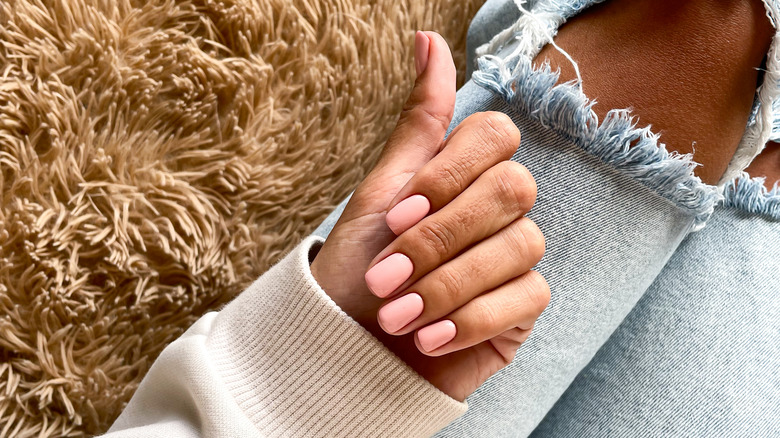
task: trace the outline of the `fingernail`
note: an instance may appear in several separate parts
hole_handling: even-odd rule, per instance
[[[427,65],[429,53],[430,41],[429,37],[423,31],[417,31],[415,38],[415,66],[417,77],[426,69]]]
[[[430,209],[430,204],[428,200],[425,196],[417,194],[409,197],[400,202],[387,213],[386,218],[386,222],[388,226],[397,236],[418,222],[427,215]]]
[[[389,295],[394,291],[410,277],[413,271],[413,266],[411,260],[403,254],[399,253],[394,253],[384,259],[369,270],[365,275],[365,281],[370,290],[378,297],[383,298]]]
[[[389,333],[394,333],[401,329],[416,319],[422,313],[424,306],[423,301],[420,295],[416,293],[412,293],[403,296],[392,301],[381,308],[378,313],[378,318],[381,325],[384,330]]]
[[[444,345],[452,340],[455,336],[457,332],[455,324],[450,320],[443,320],[431,325],[424,327],[417,332],[418,339],[421,346],[426,352],[430,352]]]

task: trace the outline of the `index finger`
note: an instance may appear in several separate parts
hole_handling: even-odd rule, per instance
[[[512,120],[505,114],[498,112],[483,112],[473,114],[465,119],[447,140],[441,152],[416,172],[390,203],[385,221],[395,234],[399,235],[423,218],[398,212],[405,207],[392,211],[395,206],[408,199],[410,204],[415,204],[415,209],[424,215],[435,212],[451,201],[462,192],[484,172],[495,164],[510,159],[520,144],[520,132]],[[429,209],[425,210],[421,196],[428,200]]]

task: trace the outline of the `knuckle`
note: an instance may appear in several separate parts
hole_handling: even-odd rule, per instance
[[[412,241],[418,240],[429,253],[433,254],[440,262],[446,260],[455,248],[456,242],[456,238],[449,228],[440,222],[428,220],[430,221],[423,221],[417,228],[417,235]]]
[[[528,257],[537,262],[543,257],[546,249],[546,241],[544,235],[539,227],[531,220],[527,218],[523,218],[519,223],[519,230],[522,235],[525,242]]]
[[[429,171],[425,168],[416,173],[413,177],[416,181],[416,187],[423,188],[434,188],[438,191],[447,189],[443,184],[448,184],[447,180],[443,180],[433,172]]]
[[[478,322],[481,327],[485,329],[495,327],[501,322],[498,313],[498,309],[488,303],[487,300],[473,300],[472,302],[471,311],[473,320]]]
[[[411,124],[422,128],[429,127],[435,128],[438,130],[442,129],[446,130],[448,128],[450,121],[448,116],[443,114],[439,114],[427,108],[425,102],[430,101],[434,96],[429,97],[425,95],[425,87],[416,86],[407,102],[403,106],[399,120],[399,124]]]
[[[536,225],[529,218],[522,218],[509,226],[501,233],[504,243],[511,249],[511,253],[516,254],[520,257],[532,261],[534,266],[542,257],[545,250],[545,242],[544,237]]]
[[[545,310],[549,303],[551,298],[551,291],[549,285],[542,275],[535,271],[530,271],[522,276],[523,282],[521,282],[521,292],[525,301],[532,306],[536,314],[539,315]]]
[[[451,305],[455,305],[459,303],[465,286],[463,275],[456,271],[451,269],[447,270],[443,270],[438,274],[437,285],[438,283],[437,298]]]
[[[490,111],[481,113],[476,125],[476,134],[482,141],[486,145],[494,147],[498,153],[508,158],[513,155],[520,143],[520,131],[510,117],[500,112]]]
[[[504,161],[497,164],[491,168],[491,173],[496,193],[498,197],[497,201],[501,203],[508,213],[516,213],[519,209],[522,213],[529,211],[535,202],[537,190],[535,181],[528,170],[521,164],[511,161]]]
[[[464,163],[456,161],[452,161],[438,168],[432,172],[430,177],[428,177],[430,183],[429,187],[437,187],[446,192],[456,194],[463,191],[469,179],[469,172]]]

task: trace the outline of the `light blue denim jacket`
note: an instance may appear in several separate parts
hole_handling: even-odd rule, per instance
[[[628,110],[615,109],[600,122],[586,97],[575,84],[556,85],[558,76],[548,68],[534,69],[530,62],[565,20],[598,1],[532,1],[523,6],[532,14],[522,14],[511,0],[489,0],[476,16],[469,31],[470,79],[458,92],[452,128],[471,113],[488,110],[506,112],[522,131],[522,142],[512,159],[526,165],[538,182],[538,199],[530,215],[547,237],[547,252],[536,269],[544,275],[552,288],[552,300],[512,364],[492,377],[468,399],[470,411],[440,432],[439,436],[529,436],[540,423],[535,436],[710,436],[750,430],[765,436],[780,435],[780,354],[779,299],[780,193],[763,191],[761,182],[745,176],[733,181],[773,135],[780,69],[777,35],[767,59],[767,71],[741,144],[720,187],[705,185],[694,174],[690,157],[670,154],[650,129],[636,127]],[[325,237],[342,211],[346,199],[314,233]],[[771,19],[778,17],[776,2],[766,2]],[[722,322],[716,335],[710,333]]]

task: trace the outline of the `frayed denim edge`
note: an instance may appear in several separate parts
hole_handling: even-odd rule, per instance
[[[763,149],[768,141],[780,141],[780,31],[778,24],[780,17],[780,2],[776,0],[763,0],[767,16],[776,30],[772,40],[766,61],[766,68],[763,81],[757,91],[757,111],[753,114],[739,145],[726,171],[720,180],[719,185],[727,184],[741,173]]]
[[[514,0],[522,4],[528,3],[532,15],[524,14],[519,17],[515,24],[497,34],[487,43],[477,48],[475,52],[477,58],[490,54],[496,54],[510,44],[517,44],[516,50],[520,53],[533,57],[557,34],[558,29],[565,21],[588,7],[607,0],[544,0],[533,2],[526,0]]]
[[[769,141],[780,141],[780,101],[777,97],[780,93],[780,39],[779,32],[777,32],[770,48],[770,52],[767,57],[767,75],[771,75],[771,78],[767,78],[764,82],[769,89],[772,84],[775,94],[771,104],[772,130]],[[769,18],[776,30],[778,30],[778,20],[780,20],[780,5],[777,0],[764,0],[764,4]]]
[[[780,220],[780,186],[776,182],[771,190],[767,190],[764,184],[765,179],[759,177],[751,178],[748,174],[743,172],[738,178],[727,183],[724,188],[724,193],[723,206],[729,208],[734,208],[752,214],[760,215],[775,220]]]
[[[637,128],[629,110],[610,110],[601,126],[592,107],[596,102],[590,100],[577,88],[570,83],[556,85],[560,73],[551,71],[549,63],[535,70],[529,57],[521,54],[505,59],[489,54],[478,59],[479,70],[474,73],[472,79],[475,83],[500,95],[515,109],[529,116],[568,139],[584,150],[629,176],[639,181],[690,214],[694,217],[693,231],[700,229],[712,213],[716,204],[722,197],[716,187],[705,184],[692,172],[697,165],[690,156],[667,151],[664,145],[658,142],[658,135],[651,132],[649,128]]]
[[[776,30],[767,57],[765,76],[761,86],[757,89],[756,105],[738,147],[718,185],[721,187],[739,175],[761,151],[769,141],[780,141],[780,25],[780,0],[763,0],[767,16]],[[476,49],[477,58],[487,55],[495,55],[512,45],[513,54],[523,54],[531,58],[535,57],[544,45],[552,41],[560,26],[570,18],[589,7],[606,0],[514,0],[529,5],[531,14],[524,14],[510,27],[502,31],[485,44]]]

